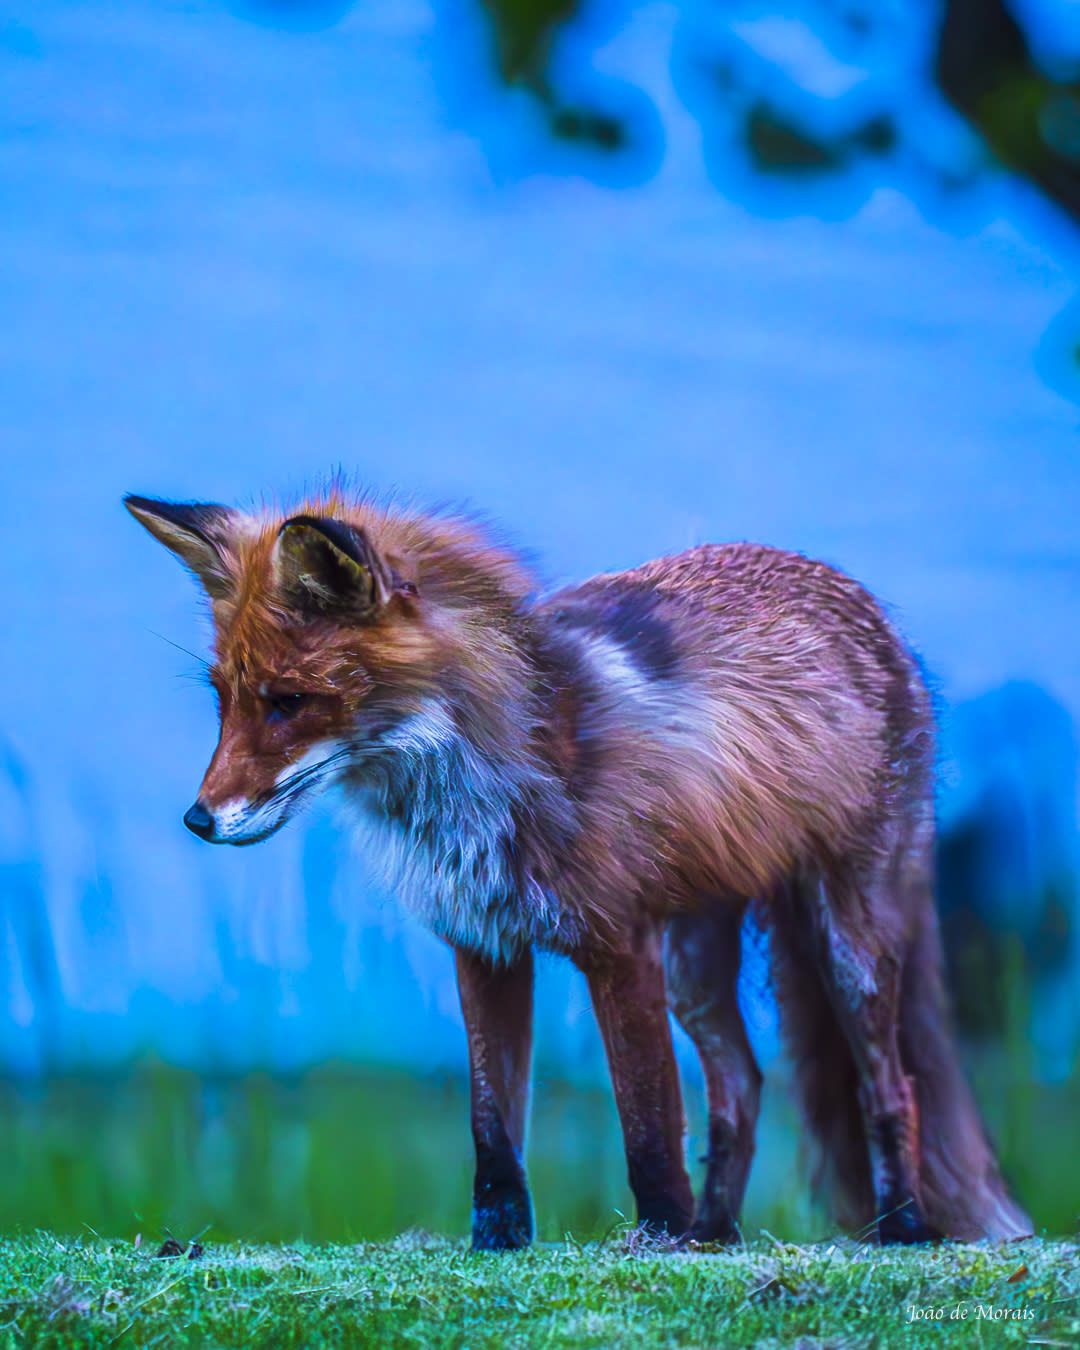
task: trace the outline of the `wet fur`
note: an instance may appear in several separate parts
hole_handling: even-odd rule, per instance
[[[337,495],[304,504],[295,515],[254,518],[219,507],[179,507],[132,498],[131,511],[199,574],[213,600],[222,737],[199,798],[215,811],[247,800],[255,820],[285,819],[301,788],[332,778],[343,786],[358,827],[373,837],[411,908],[455,947],[473,1071],[479,1246],[522,1246],[532,1229],[521,1158],[530,1033],[523,1032],[534,946],[568,955],[587,973],[612,1070],[640,1217],[657,1228],[685,1232],[693,1211],[681,1155],[682,1114],[664,1006],[665,994],[700,1050],[710,1091],[710,1150],[705,1194],[693,1230],[700,1238],[733,1239],[750,1162],[761,1080],[734,1002],[739,915],[752,897],[773,934],[778,988],[808,1118],[849,1223],[881,1217],[882,1240],[1018,1235],[1031,1226],[1003,1188],[949,1040],[931,890],[933,716],[918,666],[875,600],[850,577],[801,556],[750,544],[706,545],[537,600],[528,569],[469,522],[397,512]],[[266,689],[285,680],[309,690],[305,711],[284,729],[265,710]]]

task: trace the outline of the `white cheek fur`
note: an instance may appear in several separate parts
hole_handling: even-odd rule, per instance
[[[301,797],[323,786],[340,772],[347,753],[345,743],[335,739],[328,739],[311,745],[301,758],[285,768],[276,778],[274,794],[269,800],[256,807],[246,798],[234,798],[224,803],[214,812],[215,840],[222,842],[243,842],[263,836],[279,828],[292,814]]]
[[[317,786],[339,771],[343,760],[347,753],[347,744],[336,738],[329,738],[312,744],[299,759],[286,767],[275,779],[276,793],[286,793],[297,789]]]

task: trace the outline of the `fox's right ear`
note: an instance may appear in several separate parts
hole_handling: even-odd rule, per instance
[[[232,592],[233,572],[230,563],[231,546],[243,528],[243,518],[240,512],[215,504],[175,503],[148,499],[131,494],[124,497],[124,504],[137,521],[184,562],[202,583],[212,600],[224,599]]]

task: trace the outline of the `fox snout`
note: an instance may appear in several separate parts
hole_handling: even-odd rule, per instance
[[[272,799],[262,803],[251,803],[237,799],[226,802],[216,809],[210,809],[199,797],[182,817],[187,828],[204,841],[215,844],[247,845],[260,842],[274,833],[290,818],[292,802]]]
[[[328,737],[314,743],[282,768],[266,757],[238,757],[228,754],[229,738],[224,735],[195,801],[182,817],[187,828],[206,843],[244,845],[260,842],[273,834],[291,818],[306,800],[337,781],[351,754],[348,742]]]
[[[183,820],[188,829],[204,840],[212,840],[216,828],[214,818],[197,799],[184,815]]]

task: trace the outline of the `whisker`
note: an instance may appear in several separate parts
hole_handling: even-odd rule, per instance
[[[189,681],[204,687],[213,687],[207,668],[196,672],[188,671],[175,672],[174,678]]]
[[[313,778],[317,777],[334,764],[348,758],[352,753],[352,746],[347,746],[295,775],[285,781],[266,802],[266,806],[288,800],[309,784]]]
[[[193,659],[208,671],[211,663],[202,657],[154,630],[147,628],[147,632],[187,655]]]

